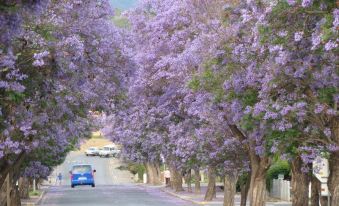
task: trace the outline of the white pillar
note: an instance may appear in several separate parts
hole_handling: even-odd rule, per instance
[[[33,182],[33,192],[37,191],[36,190],[36,181],[34,177]]]
[[[143,175],[143,183],[146,184],[147,182],[147,174],[145,172]]]
[[[203,171],[201,174],[201,182],[205,182],[205,175]]]

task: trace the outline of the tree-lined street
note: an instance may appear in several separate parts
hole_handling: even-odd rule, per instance
[[[339,71],[338,66],[339,0],[145,0],[133,1],[103,0],[6,0],[0,2],[0,206],[20,206],[21,199],[38,198],[42,193],[38,188],[52,175],[54,184],[61,180],[60,186],[53,186],[46,194],[45,204],[87,204],[92,197],[106,205],[115,200],[120,204],[148,204],[149,199],[154,199],[154,204],[169,204],[172,199],[159,193],[144,191],[132,185],[132,176],[150,186],[161,186],[165,181],[168,191],[180,199],[184,195],[212,204],[216,200],[224,206],[265,206],[276,200],[297,206],[339,206]],[[87,144],[90,140],[110,142],[89,148]],[[113,196],[125,192],[142,194],[130,199],[123,195]],[[93,188],[77,186],[90,184]],[[85,157],[83,147],[88,149]]]

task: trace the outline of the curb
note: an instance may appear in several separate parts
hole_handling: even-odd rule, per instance
[[[159,190],[165,193],[180,199],[197,205],[202,205],[207,203],[204,202],[198,202],[193,200],[187,199],[184,198],[172,192],[166,191],[164,185],[162,186],[150,186],[146,184],[140,183],[136,185],[139,187],[146,188],[160,189]]]
[[[35,205],[39,205],[46,192],[46,190],[43,190],[43,191],[40,196],[36,203],[35,204]]]
[[[47,191],[43,190],[40,195],[35,202],[33,202],[21,203],[22,206],[35,206],[39,205],[46,192]]]
[[[177,194],[173,192],[165,190],[165,188],[160,188],[160,190],[170,195],[183,200],[186,201],[193,203],[197,205],[223,205],[223,202],[209,201],[196,201],[191,199],[185,198],[184,197]],[[291,202],[281,201],[277,202],[266,202],[266,204],[277,205],[284,204],[291,205]],[[234,204],[236,205],[240,205],[240,203],[238,204]]]
[[[224,203],[221,202],[212,202],[214,201],[209,202],[201,201],[203,202],[192,200],[193,199],[188,199],[181,196],[173,192],[167,191],[163,188],[160,188],[160,190],[166,193],[178,198],[183,200],[186,201],[193,203],[197,205],[207,205],[205,204],[211,205],[217,204],[219,205]]]

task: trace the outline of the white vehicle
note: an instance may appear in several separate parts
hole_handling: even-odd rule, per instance
[[[88,156],[94,156],[99,155],[99,149],[96,147],[92,147],[88,148],[85,152],[85,155]]]
[[[102,150],[99,151],[99,156],[102,157],[110,157],[110,156],[114,157],[120,152],[115,145],[106,145],[108,146],[104,146],[102,149]]]

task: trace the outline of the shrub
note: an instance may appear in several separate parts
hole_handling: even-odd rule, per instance
[[[268,171],[266,179],[266,185],[268,190],[270,191],[272,187],[273,179],[277,179],[279,174],[283,174],[284,175],[284,179],[290,179],[290,166],[288,162],[287,161],[279,160],[273,164]]]

